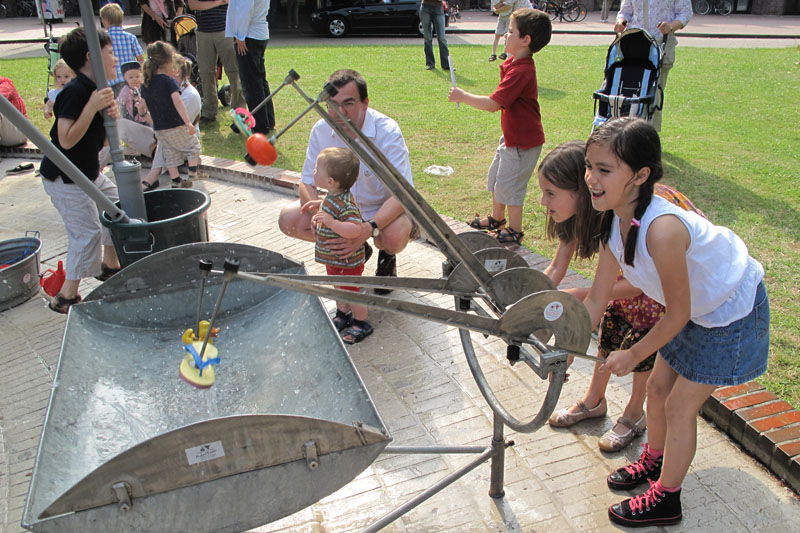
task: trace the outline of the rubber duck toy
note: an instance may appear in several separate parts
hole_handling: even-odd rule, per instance
[[[213,339],[219,332],[221,328],[213,328],[201,359],[200,354],[203,349],[203,341],[209,333],[210,322],[204,320],[199,323],[200,338],[194,336],[194,332],[191,328],[187,329],[181,337],[184,344],[183,348],[187,353],[180,364],[179,374],[182,379],[191,385],[198,388],[209,388],[215,383],[215,370],[213,365],[220,364],[217,348],[213,346]]]

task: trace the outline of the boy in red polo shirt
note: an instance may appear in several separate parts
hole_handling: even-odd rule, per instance
[[[501,110],[501,126],[503,134],[487,176],[488,188],[493,197],[492,213],[483,218],[478,215],[469,224],[474,228],[494,231],[499,242],[520,244],[523,238],[522,225],[523,205],[528,183],[534,170],[545,141],[538,101],[538,89],[535,66],[532,56],[550,42],[552,29],[549,17],[546,13],[532,9],[520,9],[512,13],[506,44],[506,51],[510,57],[500,65],[501,82],[490,96],[475,95],[457,88],[450,88],[449,98],[450,102],[463,102],[477,109],[493,112]],[[506,207],[508,212],[508,224],[506,224]]]

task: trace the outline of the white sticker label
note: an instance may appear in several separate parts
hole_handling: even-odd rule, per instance
[[[544,312],[544,318],[548,321],[554,321],[558,319],[562,316],[563,312],[563,305],[559,302],[555,301],[550,303],[545,307]]]
[[[189,464],[192,465],[225,456],[222,442],[218,440],[214,442],[186,449],[185,451]]]
[[[27,285],[30,281],[31,279],[31,275],[30,273],[26,273],[23,277],[23,284]]]
[[[502,271],[506,269],[507,261],[506,259],[490,259],[485,261],[484,266],[488,272],[493,273]]]

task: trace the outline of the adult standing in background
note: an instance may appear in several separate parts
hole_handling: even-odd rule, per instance
[[[231,110],[245,105],[240,83],[239,71],[233,39],[225,36],[226,22],[229,0],[188,0],[188,7],[196,12],[195,16],[198,24],[196,33],[197,39],[197,60],[203,95],[203,103],[200,121],[201,125],[216,121],[218,106],[216,71],[217,57],[220,58],[231,87]]]
[[[668,74],[674,64],[677,39],[674,32],[679,30],[687,25],[693,14],[691,0],[623,0],[616,18],[614,30],[618,34],[629,28],[639,28],[644,29],[660,44],[666,39],[663,48],[663,55],[661,72],[659,80],[659,90],[656,99],[659,108],[653,113],[652,124],[656,131],[660,131],[661,125],[664,90]]]
[[[297,29],[299,26],[299,0],[287,0],[288,29]]]
[[[266,76],[264,55],[269,39],[269,29],[267,19],[269,8],[268,0],[230,0],[227,16],[225,35],[233,38],[243,95],[251,112],[271,93]],[[270,101],[253,114],[256,123],[252,132],[266,134],[275,127],[274,103]],[[257,163],[246,153],[245,160],[253,166]]]
[[[422,24],[424,40],[424,48],[426,63],[426,69],[431,70],[435,69],[435,59],[433,51],[432,36],[431,26],[433,23],[437,36],[440,59],[440,64],[443,70],[449,70],[449,51],[445,34],[445,22],[443,4],[442,0],[422,0],[420,7],[419,16]]]
[[[183,0],[137,0],[142,12],[141,38],[146,45],[160,40],[169,42],[170,32],[170,21],[177,16],[183,14],[184,6]]]

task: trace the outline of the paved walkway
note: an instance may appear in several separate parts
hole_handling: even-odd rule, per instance
[[[603,480],[609,471],[639,455],[635,445],[623,454],[601,454],[596,441],[620,413],[630,392],[630,378],[614,380],[608,391],[609,418],[587,422],[570,430],[543,429],[528,435],[507,434],[517,442],[506,454],[506,497],[496,502],[488,497],[488,466],[481,467],[389,527],[388,531],[612,531],[605,509],[624,495],[610,493]],[[375,310],[376,334],[349,350],[397,444],[487,444],[491,431],[491,414],[473,382],[454,329]],[[0,313],[0,476],[0,532],[17,532],[58,357],[65,318],[46,309],[43,299],[36,297],[16,308]],[[794,531],[800,520],[800,501],[786,487],[712,425],[700,419],[697,455],[684,485],[684,521],[674,531]],[[308,509],[256,531],[348,531],[360,529],[465,463],[469,458],[424,456],[382,456],[352,483]],[[290,190],[271,186],[266,178],[238,173],[244,164],[205,159],[219,178],[197,183],[213,198],[209,216],[212,240],[246,243],[275,250],[302,261],[312,273],[322,273],[313,259],[313,246],[287,239],[274,228],[280,206],[292,198]],[[4,171],[22,160],[0,158],[0,241],[17,237],[32,229],[42,232],[42,268],[52,268],[66,254],[66,239],[60,218],[32,173],[3,177]],[[695,17],[688,29],[705,37],[682,37],[682,46],[792,46],[799,43],[800,17]],[[528,417],[537,410],[546,387],[537,377],[506,364],[503,348],[476,335],[477,351],[498,395],[518,417]],[[11,40],[41,40],[43,31],[34,19],[0,19],[0,58],[44,55],[40,43],[4,44]],[[566,44],[608,44],[611,27],[600,23],[598,14],[592,12],[584,23],[555,24],[554,42]],[[416,241],[400,257],[400,275],[439,278],[442,254],[422,241]],[[465,12],[461,22],[451,28],[450,42],[487,44],[496,20],[482,12]],[[559,405],[575,402],[587,385],[592,363],[576,361]],[[270,45],[327,45],[337,42],[305,32],[274,31]],[[522,250],[530,265],[541,269],[548,260]],[[782,34],[783,39],[754,39],[768,30]],[[59,36],[75,25],[69,20],[53,30]],[[80,289],[85,295],[99,283],[87,279]],[[449,307],[451,298],[428,298],[431,303]],[[572,273],[567,283],[586,284],[586,280]],[[709,36],[734,33],[745,36],[735,39]],[[353,38],[341,43],[355,44],[365,38]],[[133,28],[137,17],[125,21]]]
[[[606,454],[598,450],[597,441],[619,415],[630,392],[630,378],[614,380],[608,390],[609,417],[587,422],[568,431],[545,427],[532,434],[506,434],[517,443],[506,452],[506,497],[496,501],[488,497],[488,464],[481,467],[387,528],[391,531],[614,531],[606,516],[607,507],[625,495],[610,492],[603,481],[608,472],[637,457],[642,437],[624,453]],[[349,351],[397,445],[488,445],[492,429],[491,413],[472,380],[455,329],[387,312],[371,312],[377,333]],[[43,298],[37,296],[16,308],[0,313],[0,391],[0,531],[20,532],[19,525],[60,348],[65,318],[46,309]],[[800,521],[800,502],[794,494],[713,426],[700,418],[697,455],[684,484],[684,522],[668,530],[739,532],[753,531],[790,532]],[[470,460],[461,456],[382,456],[354,481],[306,510],[255,531],[357,531]],[[274,250],[304,262],[311,273],[322,273],[313,259],[313,245],[285,238],[275,227],[280,206],[294,197],[274,187],[249,186],[240,178],[239,182],[211,179],[196,183],[212,197],[209,213],[211,240],[246,243]],[[32,229],[41,231],[43,269],[65,259],[66,240],[61,220],[32,172],[0,178],[0,241],[17,237]],[[537,411],[547,384],[523,368],[509,368],[501,344],[475,334],[476,351],[497,395],[518,418],[527,418]],[[404,276],[439,277],[443,255],[423,241],[415,241],[399,257],[399,273]],[[592,363],[578,360],[572,368],[570,381],[561,393],[560,407],[577,400],[587,385]],[[400,298],[450,307],[452,298],[396,295]],[[22,160],[0,158],[0,176]],[[528,263],[541,268],[547,260],[527,253]],[[89,279],[80,286],[84,295],[98,284]],[[238,163],[226,172],[235,173]],[[572,284],[582,279],[572,275]],[[366,270],[374,268],[374,257]]]
[[[724,17],[713,15],[700,16],[695,15],[685,30],[679,33],[681,46],[713,47],[783,47],[800,45],[800,16],[781,16],[735,15]],[[43,43],[47,40],[41,22],[34,18],[0,19],[0,58],[44,57]],[[298,30],[288,30],[279,25],[271,28],[270,47],[308,45],[328,46],[334,44],[421,44],[420,38],[411,36],[365,36],[353,35],[340,40],[332,39],[315,33],[305,24]],[[599,12],[590,12],[584,21],[577,23],[554,22],[552,44],[575,45],[608,45],[613,37],[613,23],[601,23]],[[448,44],[475,44],[486,45],[492,43],[497,18],[481,11],[465,11],[461,20],[450,25],[448,29]],[[53,26],[53,35],[62,36],[75,26],[79,18],[69,18]],[[126,30],[138,35],[140,31],[140,16],[126,16],[123,23]]]

